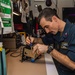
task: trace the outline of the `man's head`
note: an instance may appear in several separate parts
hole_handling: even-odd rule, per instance
[[[59,30],[59,26],[58,21],[59,17],[58,17],[56,12],[54,12],[56,11],[50,8],[46,8],[44,9],[40,12],[40,13],[38,17],[38,21],[42,28],[48,33],[51,32],[49,33],[56,34]]]

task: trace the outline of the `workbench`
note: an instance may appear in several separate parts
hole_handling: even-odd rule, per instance
[[[7,75],[58,75],[58,73],[56,69],[55,65],[51,56],[48,54],[43,55],[40,59],[38,59],[33,63],[29,61],[25,60],[27,61],[21,62],[20,59],[21,61],[21,56],[14,58],[10,56],[10,53],[8,53],[7,56]]]

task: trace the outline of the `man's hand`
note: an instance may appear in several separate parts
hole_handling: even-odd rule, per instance
[[[46,45],[41,44],[37,44],[33,46],[33,53],[35,53],[35,52],[40,55],[40,54],[45,53],[47,52],[48,48],[48,46]]]
[[[29,45],[32,43],[33,43],[33,42],[35,38],[30,36],[31,37],[27,37],[26,40],[26,44]]]

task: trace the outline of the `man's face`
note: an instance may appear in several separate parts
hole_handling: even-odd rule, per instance
[[[54,20],[52,18],[52,23],[51,21],[47,21],[44,17],[40,20],[40,24],[42,28],[47,32],[45,33],[50,33],[55,35],[56,33],[57,35],[58,29],[58,23]]]

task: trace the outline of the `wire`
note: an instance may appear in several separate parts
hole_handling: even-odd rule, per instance
[[[21,56],[22,52],[23,48],[22,50],[23,46],[21,46],[21,47],[17,49],[9,55],[12,57],[16,57]],[[17,52],[18,50],[19,52]],[[19,51],[19,50],[20,50],[21,51]],[[16,54],[18,55],[15,55]]]

